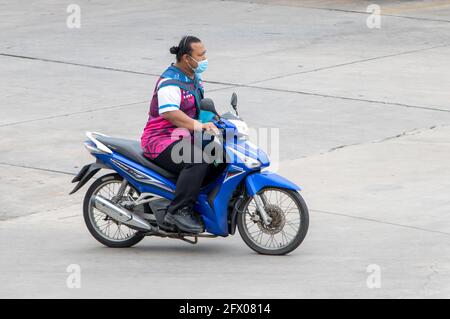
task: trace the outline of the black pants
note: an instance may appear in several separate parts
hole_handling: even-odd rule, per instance
[[[193,208],[205,177],[212,168],[213,164],[211,164],[203,158],[202,151],[204,147],[192,144],[189,139],[183,139],[174,143],[169,146],[153,160],[157,164],[163,168],[174,173],[179,174],[176,184],[175,196],[168,208],[168,213],[172,213],[186,206]],[[184,160],[178,163],[174,159],[173,154],[178,155],[182,155]],[[174,153],[171,152],[174,148]]]

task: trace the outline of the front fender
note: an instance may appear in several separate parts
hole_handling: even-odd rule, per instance
[[[251,174],[247,177],[245,182],[248,195],[253,197],[257,193],[263,188],[268,187],[276,187],[294,190],[297,191],[303,189],[297,185],[283,177],[275,173],[268,171],[262,171],[264,172],[259,172]]]

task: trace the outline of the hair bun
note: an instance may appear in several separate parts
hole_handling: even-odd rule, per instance
[[[179,46],[174,46],[170,48],[170,53],[173,54],[178,54],[179,50],[180,50]]]

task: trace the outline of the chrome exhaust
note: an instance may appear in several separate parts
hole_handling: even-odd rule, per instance
[[[134,229],[147,232],[155,229],[151,225],[147,221],[128,210],[117,205],[100,195],[95,195],[92,199],[94,206],[99,210],[107,215],[113,219],[130,227]]]

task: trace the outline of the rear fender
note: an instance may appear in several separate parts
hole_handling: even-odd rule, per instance
[[[100,169],[105,168],[110,168],[105,165],[105,164],[97,162],[85,165],[74,178],[73,177],[72,183],[78,182],[78,183],[75,187],[69,194],[70,195],[76,192],[91,179]]]

